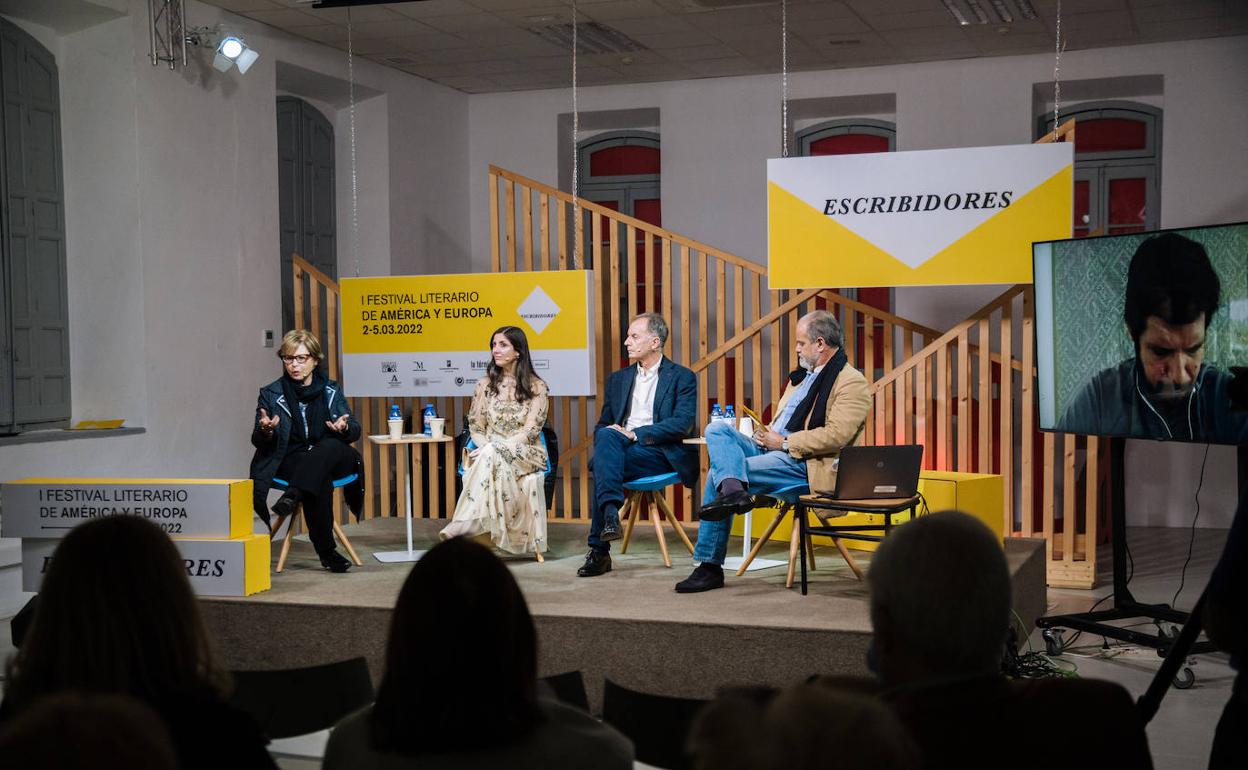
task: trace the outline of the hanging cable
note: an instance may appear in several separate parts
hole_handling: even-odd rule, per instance
[[[787,0],[782,0],[782,34],[781,43],[782,65],[782,157],[787,158],[789,154],[788,107],[788,65],[787,42]]]
[[[358,198],[357,154],[356,139],[356,105],[353,60],[353,30],[350,6],[347,10],[349,113],[352,213],[351,249],[354,259],[354,276],[358,278],[360,273]]]
[[[572,130],[571,135],[573,203],[574,223],[573,232],[575,244],[573,250],[573,269],[581,270],[583,233],[579,238],[576,234],[581,231],[581,211],[579,205],[579,153],[577,144],[579,135],[578,78],[578,25],[576,0],[572,0]]]
[[[1054,140],[1057,140],[1057,131],[1059,126],[1061,93],[1060,88],[1060,60],[1063,48],[1061,23],[1062,25],[1061,0],[1057,1],[1055,26],[1056,30],[1055,41],[1054,86],[1054,108],[1053,131]]]

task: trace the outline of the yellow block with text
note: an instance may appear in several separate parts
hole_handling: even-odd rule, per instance
[[[554,350],[576,350],[590,347],[586,271],[558,270],[527,272],[351,278],[341,280],[340,310],[343,352],[352,354],[421,351],[431,352],[488,349],[489,335],[500,326],[515,325],[525,329],[531,349]],[[546,325],[526,321],[522,307],[539,290],[545,297],[540,304],[554,303],[557,313],[536,308]]]
[[[926,500],[929,512],[957,509],[972,515],[986,524],[1001,541],[1004,537],[1003,498],[1003,478],[999,475],[928,470],[920,474],[919,491]],[[853,512],[827,521],[830,526],[864,526],[883,523],[883,516]],[[752,518],[752,538],[761,537],[773,517],[776,509],[757,509]],[[863,551],[875,551],[879,542],[854,539],[848,535],[840,539],[848,548]],[[791,536],[791,517],[786,517],[770,538],[788,543]],[[732,534],[740,537],[744,530],[744,517],[739,516],[734,519]],[[830,538],[814,537],[815,545],[833,545]],[[909,521],[908,511],[893,517],[895,523]],[[808,514],[810,523],[819,525],[813,511]],[[867,530],[868,534],[883,535],[883,529]],[[921,515],[925,512],[921,501],[917,513]]]

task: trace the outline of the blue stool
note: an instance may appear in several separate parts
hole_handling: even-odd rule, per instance
[[[622,485],[627,494],[620,516],[625,528],[621,549],[622,554],[627,552],[633,529],[643,510],[648,511],[660,546],[665,566],[672,567],[661,518],[656,514],[656,508],[675,530],[692,556],[694,547],[683,527],[668,505],[662,491],[667,487],[679,482],[679,474],[670,472],[627,481]]]
[[[297,521],[293,516],[283,541],[276,572],[283,572],[297,524],[303,520],[303,510],[301,502],[297,509]],[[335,515],[331,519],[334,534],[348,553],[355,566],[361,566],[362,562],[344,533]],[[336,489],[347,485],[357,480],[359,474],[353,474],[333,481],[332,486]],[[277,533],[288,517],[279,514],[276,522],[271,531],[271,537]],[[271,483],[274,488],[286,489],[289,487],[289,482],[275,477]]]
[[[775,490],[766,495],[780,504],[775,516],[736,573],[743,576],[749,565],[756,557],[763,546],[770,538],[786,515],[793,512],[793,520],[791,530],[786,588],[791,588],[795,579],[795,570],[800,548],[804,550],[811,569],[815,569],[813,540],[805,532],[802,519],[807,515],[807,508],[802,503],[802,496],[810,493],[807,484],[797,484]],[[862,571],[839,538],[833,537],[833,542],[844,559],[859,581],[864,580]],[[805,593],[805,585],[803,577],[803,593]]]

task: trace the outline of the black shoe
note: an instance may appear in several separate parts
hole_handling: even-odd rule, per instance
[[[732,515],[752,510],[754,505],[753,496],[746,491],[742,490],[721,495],[702,507],[699,516],[700,520],[713,521],[719,521],[727,518]]]
[[[335,550],[334,550],[320,556],[322,566],[326,569],[333,573],[345,573],[352,567],[351,562]]]
[[[604,511],[604,523],[601,531],[599,537],[602,541],[607,542],[618,540],[622,537],[622,532],[621,523],[618,514],[618,509],[614,506],[608,506]]]
[[[724,587],[724,575],[721,565],[703,563],[696,567],[689,577],[675,585],[675,591],[679,593],[696,593]]]
[[[299,490],[294,488],[290,488],[275,502],[271,509],[274,514],[283,517],[288,517],[294,514],[300,502],[301,494]]]
[[[588,553],[584,564],[578,569],[577,574],[580,577],[587,577],[598,576],[610,571],[612,568],[611,560],[609,552],[591,549]]]

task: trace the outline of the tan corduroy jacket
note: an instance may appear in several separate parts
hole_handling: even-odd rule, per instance
[[[861,372],[847,364],[843,368],[833,385],[827,402],[825,424],[820,427],[798,431],[788,435],[789,453],[793,458],[806,461],[808,481],[812,493],[834,491],[836,479],[836,460],[842,447],[862,442],[865,421],[871,402],[867,381]],[[796,386],[789,382],[776,408],[775,415],[781,415]],[[775,430],[779,427],[774,419],[770,429]]]

